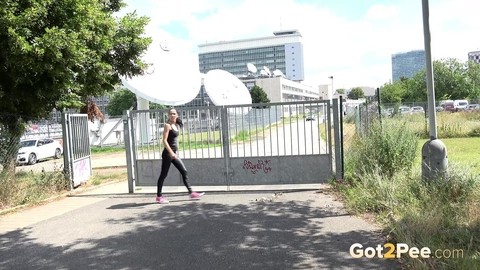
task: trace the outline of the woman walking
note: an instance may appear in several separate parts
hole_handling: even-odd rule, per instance
[[[176,167],[182,176],[183,183],[187,189],[191,199],[197,199],[204,195],[204,193],[193,192],[191,187],[188,182],[188,176],[186,168],[182,161],[177,154],[179,129],[184,125],[179,117],[175,108],[171,108],[168,112],[168,121],[164,124],[163,141],[164,149],[162,153],[162,161],[161,172],[157,184],[157,193],[156,202],[163,204],[170,203],[162,194],[162,189],[164,181],[167,176],[171,163]]]

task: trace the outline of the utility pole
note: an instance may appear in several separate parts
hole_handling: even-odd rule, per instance
[[[447,149],[444,143],[437,138],[436,120],[435,97],[433,71],[431,52],[431,39],[429,25],[429,9],[428,0],[422,0],[423,21],[424,37],[426,60],[426,76],[427,82],[428,104],[427,109],[428,111],[430,139],[422,146],[422,179],[430,181],[442,178],[446,178],[447,168],[448,168]]]

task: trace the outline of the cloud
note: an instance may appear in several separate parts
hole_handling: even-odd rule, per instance
[[[153,19],[148,31],[170,39],[176,39],[188,53],[198,54],[198,45],[213,42],[269,36],[276,30],[298,29],[303,35],[305,66],[305,82],[312,85],[330,84],[329,76],[335,76],[335,87],[348,88],[358,86],[378,87],[391,80],[391,54],[424,48],[422,16],[422,6],[420,1],[378,1],[372,6],[360,6],[371,1],[356,2],[347,12],[345,8],[347,0],[333,3],[286,0],[280,1],[269,0],[261,1],[250,0],[236,1],[208,0],[190,1],[180,1],[128,0],[130,7],[136,8],[138,13],[147,15]],[[453,57],[465,61],[469,51],[478,50],[480,42],[480,35],[476,34],[480,26],[480,21],[475,13],[479,6],[476,0],[438,0],[430,4],[430,25],[432,36],[432,55],[434,59]],[[351,13],[358,10],[357,14]]]

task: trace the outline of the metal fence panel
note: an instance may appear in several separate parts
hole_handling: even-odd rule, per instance
[[[65,171],[67,176],[70,177],[72,184],[75,187],[87,181],[92,174],[91,156],[88,123],[88,119],[86,114],[64,114],[62,123],[63,127],[64,159]]]
[[[53,128],[54,124],[49,123],[48,121],[30,122],[26,123],[25,129],[23,126],[24,124],[17,115],[0,114],[2,120],[2,124],[0,124],[0,172],[6,166],[13,166],[15,173],[36,173],[60,171],[63,170],[63,161],[56,156],[53,151],[47,155],[42,157],[35,155],[34,162],[33,164],[29,162],[31,155],[34,155],[36,150],[30,149],[31,153],[25,153],[19,156],[20,142],[23,140],[35,140],[52,139],[61,144],[63,143],[61,137],[55,136],[53,132],[58,133]],[[7,165],[6,162],[11,162],[11,164]]]
[[[333,137],[331,133],[332,126],[331,107],[328,101],[306,101],[302,102],[273,103],[249,105],[216,106],[176,108],[184,123],[179,140],[179,154],[189,171],[189,175],[194,185],[239,185],[248,184],[319,183],[324,182],[332,176]],[[130,155],[133,163],[129,168],[133,172],[130,180],[137,185],[155,185],[160,173],[163,129],[163,125],[167,120],[168,109],[155,110],[129,111],[126,115],[125,130],[125,142],[131,142],[131,146],[127,148],[127,160]],[[180,174],[173,168],[166,179],[166,185],[182,185]],[[269,175],[257,173],[255,168],[274,164],[275,169],[266,169]]]

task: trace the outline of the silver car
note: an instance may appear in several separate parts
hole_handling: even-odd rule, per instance
[[[37,161],[49,158],[59,159],[62,155],[63,149],[62,145],[57,141],[48,137],[43,139],[32,139],[22,140],[20,143],[20,148],[18,152],[16,163],[19,164],[27,164],[31,165],[37,163]]]
[[[410,109],[410,113],[413,114],[419,113],[424,114],[425,112],[423,107],[419,106],[414,106]]]

